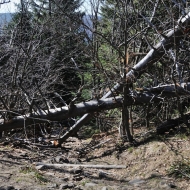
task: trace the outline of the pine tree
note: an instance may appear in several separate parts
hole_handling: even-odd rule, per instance
[[[21,3],[17,5],[18,12],[17,10],[17,12],[13,14],[13,17],[11,21],[8,25],[6,29],[9,31],[14,31],[14,33],[12,33],[12,39],[16,45],[21,44],[29,42],[30,40],[32,28],[32,15],[28,8],[28,4],[26,0],[21,0]],[[17,28],[15,32],[14,30],[15,26]]]
[[[56,84],[53,84],[53,91],[66,91],[62,94],[68,102],[71,100],[71,95],[79,86],[81,84],[79,76],[76,71],[75,67],[79,67],[85,61],[81,53],[85,46],[83,29],[82,31],[81,28],[82,18],[84,14],[79,11],[78,10],[80,6],[80,0],[46,0],[48,1],[40,0],[31,2],[32,11],[34,15],[34,21],[42,26],[43,26],[43,32],[40,38],[41,38],[42,54],[49,55],[53,54],[53,58],[50,65],[51,69],[55,71],[59,71],[59,79]],[[52,91],[52,85],[48,86],[49,91]],[[68,95],[63,95],[64,93]],[[74,64],[77,63],[77,66]]]
[[[81,25],[81,21],[83,14],[78,9],[80,5],[78,0],[68,1],[23,1],[18,7],[18,11],[14,16],[12,21],[7,28],[9,32],[9,40],[12,47],[16,53],[17,57],[12,57],[14,59],[14,65],[10,63],[10,68],[6,74],[6,76],[10,76],[13,87],[17,88],[27,95],[32,97],[27,99],[38,99],[39,93],[42,99],[55,99],[54,93],[58,93],[68,104],[72,100],[73,96],[77,91],[81,83],[79,68],[83,65],[85,60],[84,55],[81,54],[86,46],[84,39],[85,37]],[[47,110],[47,104],[43,103],[46,101],[40,101],[40,106]],[[55,104],[57,106],[63,106],[59,97]]]

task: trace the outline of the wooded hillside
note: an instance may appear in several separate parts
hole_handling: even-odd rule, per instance
[[[157,133],[162,133],[171,128],[183,124],[188,125],[189,101],[190,89],[189,68],[190,54],[189,50],[190,16],[188,1],[163,1],[157,0],[144,2],[144,1],[123,0],[89,1],[90,16],[81,11],[82,1],[78,0],[67,1],[57,0],[35,0],[29,1],[21,0],[17,11],[13,16],[12,21],[5,26],[0,37],[1,46],[0,57],[0,65],[1,69],[0,82],[1,93],[0,98],[0,131],[6,135],[9,131],[24,127],[24,136],[33,128],[39,128],[44,135],[51,135],[52,128],[68,128],[67,132],[63,131],[54,138],[59,145],[69,137],[75,134],[85,125],[96,128],[100,131],[105,131],[117,128],[121,138],[128,141],[133,142],[133,129],[141,126],[157,128]],[[172,125],[166,125],[166,121],[173,121]]]

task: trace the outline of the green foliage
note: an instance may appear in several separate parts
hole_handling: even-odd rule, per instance
[[[91,121],[87,126],[83,126],[80,131],[82,135],[84,138],[88,138],[92,137],[92,135],[100,133],[100,131],[97,126],[96,127],[95,121]]]
[[[88,89],[84,89],[82,92],[82,99],[86,101],[87,100],[91,99],[91,93]]]
[[[134,147],[129,147],[128,149],[129,153],[132,153],[134,149]]]

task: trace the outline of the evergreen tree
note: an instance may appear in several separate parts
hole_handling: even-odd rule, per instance
[[[82,18],[84,14],[79,11],[78,10],[80,6],[80,0],[66,0],[51,0],[45,1],[43,0],[31,1],[32,10],[34,17],[34,22],[39,24],[43,27],[43,32],[40,37],[41,43],[41,53],[46,56],[51,55],[54,57],[51,61],[50,67],[52,71],[59,71],[59,77],[57,80],[57,82],[52,85],[49,85],[48,90],[51,92],[55,91],[60,93],[63,98],[68,102],[70,101],[72,97],[71,94],[76,91],[81,83],[78,73],[77,74],[76,69],[75,63],[77,63],[79,67],[85,61],[81,53],[85,47],[84,38],[84,34],[81,28],[81,24]],[[76,61],[74,64],[72,60]]]
[[[50,66],[52,71],[59,70],[59,79],[57,84],[53,84],[54,90],[59,91],[65,89],[65,91],[70,96],[66,96],[67,100],[71,98],[71,92],[77,89],[81,82],[75,69],[71,69],[76,65],[71,61],[73,60],[79,65],[83,64],[84,60],[81,52],[85,45],[84,42],[84,34],[81,28],[81,24],[82,18],[84,14],[79,12],[78,9],[80,5],[80,0],[69,0],[65,1],[61,0],[54,0],[45,1],[40,0],[36,1],[32,1],[32,9],[34,14],[34,18],[37,23],[41,23],[41,25],[45,27],[41,38],[41,44],[43,48],[42,52],[48,55],[53,54],[53,59]],[[48,87],[52,89],[52,86]]]
[[[18,44],[22,44],[26,42],[26,43],[30,41],[31,34],[32,30],[32,21],[31,23],[32,16],[31,12],[28,9],[28,4],[26,0],[22,0],[21,2],[22,3],[17,5],[18,10],[15,14],[14,12],[11,22],[8,25],[6,29],[11,32],[13,32],[11,38],[12,36],[12,41],[14,38],[14,43],[18,45]],[[16,30],[13,29],[17,28],[16,29]],[[9,34],[11,35],[10,32]]]
[[[9,68],[4,74],[4,79],[6,76],[7,83],[1,84],[0,85],[6,85],[18,90],[19,94],[17,100],[22,102],[27,96],[27,101],[22,104],[23,109],[27,110],[38,109],[47,109],[48,106],[52,107],[53,105],[59,107],[63,105],[61,98],[68,103],[69,103],[81,84],[81,72],[79,72],[80,67],[84,65],[85,59],[84,55],[80,52],[83,52],[86,45],[84,40],[85,34],[81,26],[81,20],[84,14],[79,11],[80,1],[32,1],[25,1],[23,0],[18,7],[18,12],[13,17],[12,21],[7,28],[8,33],[7,44],[9,42],[13,51],[11,59],[7,63],[6,67]],[[55,94],[59,94],[59,98],[56,97]],[[33,100],[38,100],[38,103],[37,103]]]

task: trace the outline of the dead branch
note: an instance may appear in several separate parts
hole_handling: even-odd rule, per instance
[[[87,168],[91,168],[104,169],[124,169],[127,167],[124,165],[93,165],[77,164],[53,164],[39,163],[35,163],[36,166],[43,166],[49,168],[58,168],[73,167]]]
[[[158,134],[163,134],[171,129],[172,129],[184,123],[185,122],[187,122],[190,118],[190,113],[186,113],[188,114],[184,114],[183,118],[181,117],[173,119],[170,119],[162,123],[161,125],[157,126],[156,130]]]
[[[160,85],[155,87],[149,88],[143,88],[142,90],[143,92],[147,91],[154,94],[155,95],[159,95],[159,94],[163,97],[173,97],[186,95],[190,95],[190,83],[182,83],[181,86],[178,84],[175,85],[175,84]]]

